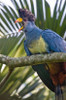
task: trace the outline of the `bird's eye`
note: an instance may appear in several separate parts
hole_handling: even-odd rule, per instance
[[[27,21],[26,17],[25,19],[24,17],[24,21]]]

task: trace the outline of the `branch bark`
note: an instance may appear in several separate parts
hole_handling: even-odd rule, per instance
[[[66,53],[51,53],[49,54],[38,54],[30,56],[22,57],[15,58],[6,56],[1,54],[0,55],[0,63],[5,64],[12,67],[12,68],[25,66],[32,65],[42,64],[45,63],[58,62],[66,62]]]

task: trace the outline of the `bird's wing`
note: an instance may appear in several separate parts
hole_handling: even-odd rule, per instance
[[[54,91],[55,90],[55,86],[54,86],[52,81],[50,77],[49,71],[47,69],[46,71],[47,64],[38,64],[40,65],[35,65],[31,67],[34,69],[34,72],[35,70],[42,81],[50,90]]]
[[[48,45],[49,51],[60,52],[66,52],[66,41],[64,41],[64,39],[56,33],[54,31],[47,29],[48,30],[44,30],[41,34],[43,38],[46,42]]]
[[[43,82],[50,90],[54,91],[55,87],[53,84],[49,74],[48,69],[47,71],[45,67],[47,67],[47,64],[38,64],[40,65],[35,65],[31,67],[34,69],[34,72],[35,70]],[[24,47],[26,52],[28,56],[32,55],[30,51],[28,49],[26,45],[26,39],[24,42]]]

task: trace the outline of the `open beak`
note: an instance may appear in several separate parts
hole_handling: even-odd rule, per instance
[[[15,22],[15,23],[19,22],[23,22],[23,19],[22,18],[18,18]],[[23,25],[18,31],[19,32],[23,29]]]
[[[15,23],[20,22],[24,21],[23,20],[22,18],[18,18],[15,22]]]

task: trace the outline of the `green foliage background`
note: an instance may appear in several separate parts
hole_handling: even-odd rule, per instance
[[[17,0],[11,0],[15,8],[15,10],[9,6],[6,5],[1,2],[0,3],[0,9],[1,15],[0,13],[1,18],[1,22],[0,39],[0,54],[9,55],[7,56],[15,57],[26,56],[24,49],[23,40],[24,42],[25,37],[23,32],[19,32],[18,34],[18,30],[21,26],[18,22],[15,26],[15,20],[19,17],[18,10],[20,8],[26,8],[31,11],[35,15],[36,19],[36,22],[35,22],[37,26],[43,29],[49,28],[49,29],[53,30],[63,37],[65,32],[65,27],[66,21],[64,16],[64,18],[61,25],[60,24],[64,14],[65,8],[65,2],[62,8],[61,10],[62,2],[62,0],[60,0],[60,2],[59,7],[58,4],[58,0],[56,2],[54,9],[53,17],[51,17],[51,13],[50,6],[47,2],[46,0],[20,0],[17,3]],[[26,66],[28,67],[17,68],[12,71],[10,76],[6,81],[3,86],[0,90],[0,100],[24,100],[22,99],[29,100],[54,100],[54,93],[47,88],[41,81],[36,73],[35,73],[31,67],[32,66]],[[2,81],[4,77],[8,74],[9,69],[8,66],[0,64],[0,82]],[[36,1],[36,6],[35,8],[34,2]],[[20,2],[20,6],[19,4]],[[30,3],[30,7],[29,5]],[[58,7],[58,9],[56,8]],[[58,14],[58,18],[57,16]]]

